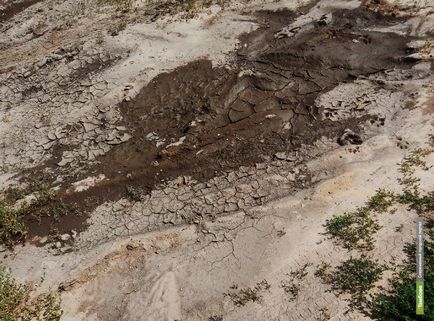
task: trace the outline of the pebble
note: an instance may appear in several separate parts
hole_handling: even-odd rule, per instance
[[[71,235],[66,233],[64,235],[63,233],[60,237],[60,240],[64,241],[64,242],[69,240],[71,239]]]

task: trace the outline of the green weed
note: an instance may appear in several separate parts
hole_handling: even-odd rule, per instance
[[[359,208],[354,212],[336,216],[331,219],[326,221],[326,234],[348,249],[357,249],[372,250],[374,246],[373,241],[373,235],[381,228],[376,219],[371,216],[372,212],[386,212],[395,202],[397,196],[393,193],[382,189],[378,189],[375,194],[368,201],[365,206]]]
[[[332,271],[325,267],[322,267],[320,271],[316,274],[320,276],[324,283],[330,284],[333,290],[337,291],[340,294],[345,293],[350,295],[350,308],[352,309],[356,308],[361,309],[365,306],[367,302],[366,295],[369,290],[373,288],[375,283],[380,279],[385,267],[381,265],[376,261],[369,258],[352,258],[345,261],[334,269]]]
[[[35,320],[42,321],[59,321],[62,314],[62,312],[57,298],[51,294],[38,296],[36,299],[32,300],[29,297],[29,288],[26,286],[18,283],[13,279],[8,271],[3,268],[0,268],[0,320],[5,321],[14,321],[18,320],[25,321],[31,321]]]
[[[282,281],[280,287],[288,294],[290,302],[296,299],[299,293],[300,289],[300,281],[304,279],[307,275],[308,274],[307,269],[311,264],[307,263],[302,266],[302,267],[287,274],[290,278],[287,280]]]
[[[20,209],[14,208],[14,205],[17,200],[23,197],[23,191],[16,189],[10,190],[3,192],[1,201],[0,202],[0,241],[7,246],[12,246],[17,243],[24,241],[27,234],[27,228],[24,223],[24,220],[27,215],[34,215],[37,209],[43,208],[54,198],[55,194],[53,190],[43,187],[34,193],[34,199],[28,204],[23,204]]]
[[[382,321],[402,321],[421,320],[423,321],[434,320],[434,236],[432,233],[430,238],[425,241],[424,249],[425,255],[425,290],[424,288],[425,315],[416,317],[415,312],[416,300],[415,273],[416,269],[415,264],[415,247],[413,244],[407,248],[407,253],[408,257],[401,269],[396,272],[393,278],[389,281],[390,286],[388,291],[375,294],[371,296],[368,305],[368,313],[371,318]]]
[[[364,208],[362,208],[353,213],[349,213],[339,216],[335,216],[331,219],[327,221],[325,225],[326,229],[326,233],[338,243],[348,249],[372,250],[374,247],[373,235],[380,229],[380,226],[376,220],[370,217],[369,212]]]
[[[401,174],[401,178],[398,179],[399,183],[404,186],[406,190],[413,190],[417,192],[418,187],[418,183],[420,179],[414,176],[416,167],[422,168],[424,170],[430,170],[423,158],[431,154],[434,150],[427,148],[418,148],[413,151],[406,157],[403,160],[400,164],[399,171]]]
[[[230,298],[234,305],[239,307],[245,305],[249,302],[259,302],[262,298],[261,292],[264,290],[269,290],[270,286],[266,280],[262,281],[257,283],[254,287],[242,289],[238,291],[233,291],[237,289],[237,286],[231,286],[232,291],[225,293],[224,292],[224,296],[228,296]]]
[[[2,243],[8,246],[11,246],[15,243],[21,241],[25,238],[27,231],[25,226],[23,222],[23,218],[21,214],[12,208],[5,204],[0,204],[0,239]]]

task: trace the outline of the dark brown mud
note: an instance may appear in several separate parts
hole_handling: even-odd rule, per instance
[[[24,0],[19,2],[9,1],[4,2],[5,6],[5,9],[1,10],[0,11],[0,24],[10,19],[17,14],[23,11],[32,5],[37,3],[41,0]]]
[[[135,186],[147,192],[162,181],[184,175],[190,175],[201,182],[225,171],[260,162],[278,152],[297,149],[303,144],[310,144],[323,136],[337,139],[347,127],[357,133],[360,125],[367,117],[336,122],[321,117],[321,112],[315,104],[315,98],[343,82],[350,82],[362,75],[367,75],[396,67],[405,68],[412,66],[403,59],[409,38],[393,34],[363,31],[364,27],[397,22],[397,18],[380,19],[378,15],[365,9],[335,11],[331,23],[313,23],[313,28],[292,37],[276,38],[276,34],[300,13],[283,11],[258,13],[258,21],[263,27],[241,37],[241,49],[237,50],[234,66],[230,69],[212,67],[211,62],[204,60],[194,62],[170,72],[159,75],[146,86],[133,101],[123,103],[120,107],[124,121],[133,138],[98,159],[99,164],[85,173],[85,176],[102,173],[110,180],[84,192],[68,195],[61,191],[58,195],[59,202],[77,212],[87,212],[103,202],[124,197],[127,186]],[[84,227],[75,214],[62,216],[55,222],[51,217],[45,216],[27,220],[31,234],[45,234],[54,227],[61,232]]]

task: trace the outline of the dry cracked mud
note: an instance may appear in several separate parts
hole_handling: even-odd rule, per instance
[[[407,1],[312,1],[194,2],[80,1],[40,1],[0,2],[0,114],[0,153],[2,202],[21,216],[26,229],[15,234],[1,249],[2,265],[11,267],[14,277],[32,284],[34,293],[58,292],[63,310],[62,320],[267,320],[371,320],[359,311],[348,311],[348,299],[329,291],[326,284],[317,278],[313,267],[328,259],[335,267],[349,255],[323,236],[325,220],[363,204],[379,187],[400,191],[398,163],[414,149],[429,146],[429,138],[433,133],[433,54],[434,6],[428,1],[412,4]],[[379,218],[383,228],[370,255],[385,261],[396,257],[403,261],[405,244],[411,241],[414,215],[398,205],[393,216]],[[248,288],[261,292],[257,302],[232,304],[230,290]],[[307,275],[292,296],[281,295],[291,286],[284,276],[304,265]],[[421,174],[421,190],[432,191],[432,168]],[[396,225],[404,226],[397,235]]]

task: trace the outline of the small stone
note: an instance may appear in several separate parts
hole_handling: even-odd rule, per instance
[[[56,140],[57,138],[55,134],[51,132],[50,133],[49,132],[47,136],[48,138],[48,139],[52,140]]]
[[[129,133],[124,133],[120,138],[120,140],[122,143],[127,141],[132,138],[132,135],[128,134]]]
[[[71,236],[70,234],[64,233],[66,234],[62,234],[60,237],[60,240],[65,241],[63,242],[70,240]]]
[[[58,163],[56,164],[61,167],[62,167],[72,162],[73,161],[72,159],[62,158],[62,160]]]
[[[48,239],[48,238],[49,237],[45,236],[43,237],[39,240],[40,245],[41,244],[43,244],[47,243]]]
[[[416,61],[421,60],[423,59],[423,55],[420,53],[412,53],[414,54],[407,55],[405,58],[405,60],[410,61]]]
[[[92,123],[86,122],[82,122],[82,124],[84,128],[85,132],[88,132],[93,130],[97,128],[99,126],[97,125]]]
[[[274,155],[277,159],[282,160],[286,160],[287,157],[286,153],[283,152],[279,152]]]
[[[342,146],[350,144],[359,145],[363,143],[363,141],[361,137],[357,134],[353,132],[353,131],[349,129],[345,129],[344,133],[343,133],[340,138],[339,136],[338,143]]]
[[[44,58],[35,65],[39,68],[40,68],[44,66],[47,62],[47,58]]]

